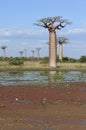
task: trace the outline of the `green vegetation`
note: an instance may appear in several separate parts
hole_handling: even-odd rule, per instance
[[[79,60],[73,58],[63,57],[63,62],[72,63],[79,62]]]
[[[86,56],[81,56],[79,60],[81,63],[86,63]]]
[[[43,57],[45,58],[41,58],[40,64],[48,64],[49,62],[49,58],[47,57]]]
[[[9,61],[9,65],[22,65],[24,63],[23,59],[19,58],[10,58]]]
[[[6,58],[0,57],[0,68],[1,72],[3,70],[22,70],[20,69],[25,70],[65,70],[63,69],[72,70],[77,70],[81,69],[86,70],[86,56],[82,56],[78,59],[71,58],[65,57],[62,58],[64,59],[60,62],[58,58],[58,55],[57,58],[57,68],[53,67],[49,67],[49,57],[45,57],[39,59],[39,61],[37,57],[34,57],[34,59],[31,57],[4,57]]]
[[[19,60],[20,62],[22,59],[23,63],[25,61],[35,61],[33,62],[37,61],[40,61],[40,64],[45,63],[49,63],[49,57],[43,57],[38,60],[38,58],[36,57],[32,58],[34,57],[4,57],[6,58],[0,57],[0,61],[6,61],[10,62],[11,61],[15,61],[15,62]],[[64,60],[60,61],[64,63],[64,62],[69,63],[74,63],[74,62],[78,63],[76,62],[80,63],[78,62],[82,63],[86,63],[86,56],[82,56],[78,59],[66,57],[63,57],[63,59]],[[58,57],[57,55],[57,62],[60,62],[59,58]]]

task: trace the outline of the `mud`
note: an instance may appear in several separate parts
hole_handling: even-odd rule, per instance
[[[0,130],[86,130],[86,82],[75,82],[71,83],[67,86],[66,87],[60,86],[61,87],[45,86],[47,87],[41,86],[0,86]],[[46,100],[44,103],[43,100],[46,99]]]

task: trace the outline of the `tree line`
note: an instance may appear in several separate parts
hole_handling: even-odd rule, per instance
[[[11,65],[20,65],[24,63],[26,61],[39,62],[41,64],[49,64],[49,57],[42,57],[44,58],[40,57],[38,60],[38,57],[33,57],[35,58],[31,57],[4,57],[6,58],[0,57],[0,62],[4,62],[4,61],[9,63]],[[63,57],[63,58],[62,62],[60,59],[59,61],[59,56],[56,57],[56,62],[67,63],[86,63],[86,56],[82,56],[78,59],[66,57]]]

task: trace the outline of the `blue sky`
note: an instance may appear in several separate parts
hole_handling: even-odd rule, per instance
[[[19,51],[24,51],[24,49],[27,49],[27,56],[31,56],[32,54],[31,50],[35,50],[35,55],[37,54],[36,49],[36,48],[40,47],[41,48],[40,53],[41,56],[48,56],[48,46],[49,45],[45,44],[48,40],[49,36],[48,30],[41,27],[36,26],[32,23],[36,23],[39,19],[47,17],[60,16],[61,16],[65,19],[67,19],[73,23],[70,25],[68,25],[63,29],[59,31],[57,30],[56,32],[58,37],[59,36],[63,36],[69,39],[69,40],[68,44],[64,45],[63,46],[63,55],[66,56],[76,58],[80,58],[80,56],[85,55],[86,55],[86,14],[85,16],[86,10],[86,0],[0,0],[0,46],[7,46],[6,50],[7,56],[19,56]],[[3,50],[1,48],[0,50],[0,56],[4,55],[3,54]]]

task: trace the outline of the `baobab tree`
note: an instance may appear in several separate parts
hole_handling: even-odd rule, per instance
[[[35,50],[31,50],[32,54],[32,58],[34,59],[34,56]]]
[[[27,50],[29,50],[25,48],[24,50],[25,56],[26,58],[27,56]]]
[[[25,53],[23,51],[19,51],[20,55],[20,57],[23,57],[23,53]]]
[[[36,48],[38,55],[37,57],[39,61],[40,56],[40,52],[38,52],[42,49],[40,48]]]
[[[62,61],[63,55],[63,44],[67,43],[68,41],[68,39],[64,37],[59,37],[57,38],[57,42],[59,45],[59,60]]]
[[[2,48],[4,53],[3,57],[6,58],[6,50],[7,46],[1,46],[1,50]]]
[[[55,16],[57,17],[53,17],[43,18],[37,21],[37,23],[35,23],[35,25],[43,27],[48,29],[49,33],[49,66],[52,67],[56,67],[57,66],[56,61],[56,57],[57,53],[56,50],[57,52],[57,47],[56,42],[57,44],[56,35],[56,29],[59,30],[61,30],[62,27],[63,29],[66,25],[72,23],[70,22],[66,19],[64,19],[60,16]],[[57,21],[57,25],[55,24]]]

